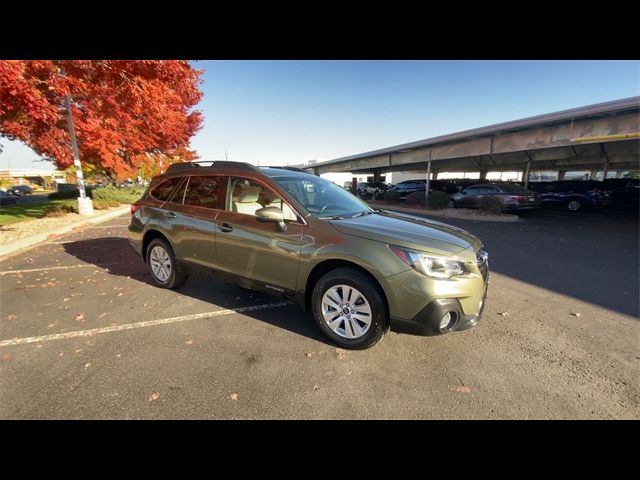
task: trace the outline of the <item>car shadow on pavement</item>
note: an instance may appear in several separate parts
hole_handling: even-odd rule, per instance
[[[131,248],[127,239],[120,237],[106,237],[69,242],[63,245],[65,252],[80,260],[94,265],[107,271],[111,275],[129,278],[149,285],[153,285],[145,263]],[[282,302],[283,298],[265,293],[245,289],[203,273],[195,273],[190,275],[184,284],[175,290],[181,294],[206,302],[224,309],[234,309],[250,306]],[[284,315],[278,310],[270,309],[240,312],[241,314],[329,345],[318,330],[311,313],[295,307],[298,313],[294,315]]]

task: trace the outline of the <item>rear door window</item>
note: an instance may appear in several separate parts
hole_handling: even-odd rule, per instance
[[[150,194],[153,198],[162,202],[166,202],[170,198],[171,194],[176,186],[183,180],[183,177],[176,177],[167,180],[161,183],[155,187],[151,190]]]
[[[223,185],[226,177],[220,176],[191,176],[188,180],[184,197],[184,205],[195,206],[204,208],[215,209],[221,208],[220,203],[222,203],[223,193]]]

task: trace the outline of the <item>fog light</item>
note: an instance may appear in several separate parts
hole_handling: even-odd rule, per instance
[[[446,330],[452,325],[455,320],[455,313],[453,316],[451,312],[447,312],[442,318],[440,324],[440,330]]]

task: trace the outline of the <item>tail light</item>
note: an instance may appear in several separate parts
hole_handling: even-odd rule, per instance
[[[131,207],[130,211],[131,215],[133,215],[140,209],[141,205],[136,202],[132,204]]]

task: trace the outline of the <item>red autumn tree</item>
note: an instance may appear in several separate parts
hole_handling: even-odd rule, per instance
[[[20,140],[42,156],[55,162],[58,168],[64,169],[73,164],[73,160],[63,101],[64,95],[71,95],[74,121],[82,163],[95,166],[98,170],[111,173],[120,178],[134,176],[139,169],[154,171],[159,168],[158,162],[184,160],[195,158],[195,152],[188,150],[190,139],[199,130],[202,120],[201,112],[192,110],[203,96],[198,87],[203,70],[194,70],[187,61],[30,61],[0,61],[0,136],[13,140]]]

